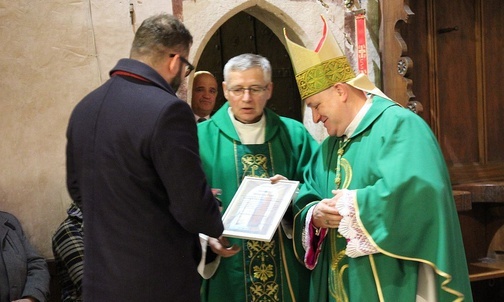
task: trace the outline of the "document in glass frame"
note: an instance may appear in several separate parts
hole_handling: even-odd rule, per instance
[[[243,180],[225,213],[224,212],[223,219],[224,229],[223,236],[230,237],[270,242],[273,236],[292,200],[297,193],[299,181],[282,180],[273,185],[268,178],[259,178],[246,176]]]

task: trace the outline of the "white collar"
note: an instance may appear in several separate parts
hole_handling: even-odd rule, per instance
[[[365,115],[369,110],[372,104],[372,99],[373,95],[372,94],[368,94],[366,101],[363,106],[359,111],[352,121],[348,126],[345,131],[344,134],[347,138],[350,138],[353,134]]]
[[[258,122],[249,124],[245,124],[237,120],[234,116],[231,110],[231,107],[228,108],[228,113],[235,129],[237,132],[239,137],[242,144],[263,144],[265,140],[266,119],[264,112],[261,118]]]

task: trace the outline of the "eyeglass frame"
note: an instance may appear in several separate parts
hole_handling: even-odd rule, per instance
[[[249,95],[255,96],[258,95],[262,94],[263,92],[267,90],[270,83],[267,84],[263,86],[257,85],[253,85],[249,87],[231,88],[232,89],[228,88],[226,90],[234,96],[236,97],[240,97],[244,95],[245,91],[249,91]]]
[[[179,56],[180,60],[185,64],[187,65],[187,68],[184,77],[188,77],[190,74],[195,68],[187,59],[180,55]],[[178,54],[171,54],[168,56],[173,57],[174,57]]]

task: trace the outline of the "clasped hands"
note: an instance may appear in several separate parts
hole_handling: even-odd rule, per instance
[[[342,197],[343,193],[341,190],[334,190],[331,192],[335,195],[331,198],[327,198],[320,201],[314,208],[312,214],[312,223],[315,227],[320,228],[338,228],[341,221],[342,217],[336,207],[338,200]]]

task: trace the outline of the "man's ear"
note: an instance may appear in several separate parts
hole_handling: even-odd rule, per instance
[[[178,59],[179,58],[166,56],[166,57],[156,62],[155,65],[153,63],[153,68],[169,83],[171,82],[173,78],[177,75],[178,69],[177,63]]]
[[[271,98],[273,90],[273,82],[271,82],[268,84],[268,88],[267,93],[270,95],[267,98],[268,101]]]
[[[180,67],[181,62],[178,54],[173,57],[168,57],[167,63],[166,61],[168,71],[174,76],[178,74]]]
[[[334,86],[335,90],[338,95],[338,96],[342,97],[346,97],[348,93],[347,88],[343,83],[335,83]]]

